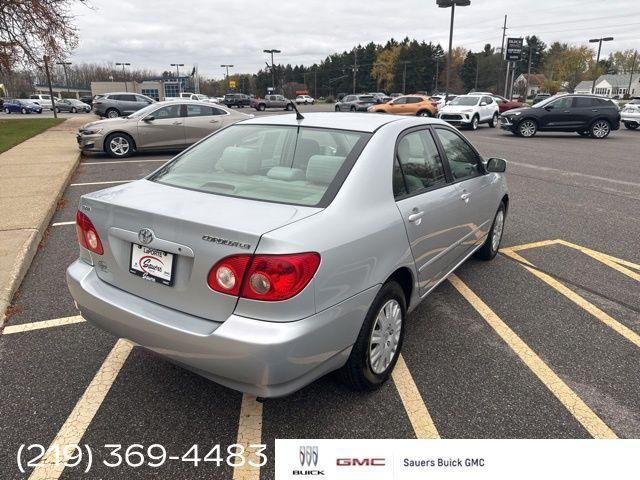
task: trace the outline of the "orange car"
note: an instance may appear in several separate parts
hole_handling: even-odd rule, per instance
[[[386,103],[372,106],[368,108],[369,112],[396,114],[403,115],[409,115],[437,117],[437,103],[432,101],[425,95],[415,95],[406,95],[398,97]]]

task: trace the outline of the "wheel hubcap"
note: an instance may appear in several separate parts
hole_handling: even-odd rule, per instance
[[[117,117],[117,113],[113,111],[111,111],[108,116],[111,118],[113,118]]]
[[[533,135],[535,131],[535,127],[533,123],[529,121],[523,123],[520,129],[521,134],[526,137],[532,136]]]
[[[504,214],[501,209],[497,214],[494,223],[492,238],[492,250],[497,251],[499,246],[503,230],[504,222]]]
[[[125,138],[121,137],[114,137],[110,142],[110,148],[112,152],[119,156],[124,155],[129,151],[130,147],[129,143]]]
[[[594,125],[593,130],[594,137],[601,138],[608,134],[609,128],[608,124],[605,122],[598,122]]]
[[[393,299],[387,301],[379,311],[374,324],[370,339],[369,350],[369,360],[373,372],[377,374],[381,374],[389,367],[396,355],[399,343],[402,326],[402,310],[397,300]]]

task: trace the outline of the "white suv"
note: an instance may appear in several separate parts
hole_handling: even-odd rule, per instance
[[[311,104],[313,105],[315,101],[316,100],[308,95],[298,95],[295,100],[296,104]]]
[[[44,109],[53,110],[51,95],[47,94],[33,94],[29,96],[30,100],[40,105]],[[60,99],[55,97],[54,97],[55,102]]]
[[[458,96],[451,101],[438,112],[438,118],[444,120],[453,125],[467,127],[473,130],[477,129],[479,124],[486,123],[493,128],[497,126],[499,114],[499,106],[490,95],[483,95],[471,94]]]

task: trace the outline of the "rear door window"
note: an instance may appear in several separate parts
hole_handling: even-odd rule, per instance
[[[444,185],[447,183],[444,167],[435,142],[430,131],[426,130],[418,130],[406,134],[399,140],[396,152],[396,160],[403,177],[404,187],[397,178],[397,172],[394,172],[394,191],[397,196],[405,192],[410,195]]]
[[[587,97],[574,97],[573,106],[573,108],[591,108],[595,106],[595,104],[594,99]]]

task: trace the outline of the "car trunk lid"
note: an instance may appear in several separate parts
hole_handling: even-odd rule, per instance
[[[144,299],[197,316],[223,322],[235,309],[237,297],[212,291],[207,284],[207,276],[212,266],[224,257],[240,253],[253,253],[262,234],[316,213],[321,209],[234,198],[173,187],[145,180],[141,180],[82,196],[79,209],[88,216],[98,232],[104,247],[104,255],[92,255],[97,274],[103,281]],[[132,255],[139,260],[144,253],[132,252],[134,248],[144,252],[138,245],[153,249],[152,254],[168,265],[172,263],[171,286],[163,284],[161,277],[153,282],[153,271],[146,270],[147,276],[130,272]],[[153,239],[145,245],[145,241],[149,239],[146,230],[151,230]],[[144,229],[145,236],[139,233]]]

